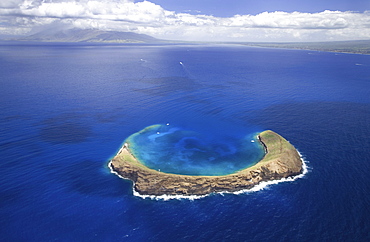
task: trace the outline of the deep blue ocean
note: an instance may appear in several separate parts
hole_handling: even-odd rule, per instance
[[[65,44],[31,45],[0,45],[0,241],[370,241],[370,56],[298,50],[254,48],[237,45],[69,45]],[[217,194],[194,200],[184,199],[158,200],[133,196],[132,182],[120,178],[109,171],[108,162],[117,152],[127,137],[151,125],[168,123],[174,127],[201,133],[211,140],[221,139],[225,143],[268,129],[275,131],[291,142],[301,153],[308,166],[308,172],[303,178],[273,185],[259,191],[240,194]]]

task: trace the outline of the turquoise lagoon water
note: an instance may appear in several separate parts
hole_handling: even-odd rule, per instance
[[[176,127],[168,123],[164,125],[152,125],[132,135],[126,140],[130,145],[130,149],[138,160],[147,166],[147,167],[169,173],[188,175],[223,175],[230,174],[253,165],[263,158],[264,154],[264,148],[258,141],[257,134],[250,134],[240,138],[231,137],[230,135],[214,135],[211,137],[203,133],[183,129]]]

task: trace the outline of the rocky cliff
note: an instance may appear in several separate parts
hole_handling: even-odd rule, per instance
[[[110,163],[111,168],[124,178],[128,178],[134,182],[134,188],[140,195],[203,195],[220,192],[233,192],[251,188],[263,181],[275,180],[300,174],[302,171],[302,161],[297,151],[291,144],[278,134],[272,131],[265,131],[259,134],[259,140],[265,146],[266,154],[262,160],[255,165],[230,175],[218,176],[194,176],[170,174],[157,171],[149,168],[140,163],[129,151],[129,147],[125,144],[120,151],[112,160]]]

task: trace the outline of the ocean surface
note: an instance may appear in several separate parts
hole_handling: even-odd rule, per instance
[[[233,45],[76,45],[61,44],[34,45],[26,44],[19,45],[0,45],[0,241],[370,241],[370,56],[363,55],[280,49],[256,48]],[[216,194],[197,199],[146,199],[133,195],[132,182],[120,178],[110,171],[108,163],[129,136],[149,126],[157,124],[170,130],[173,127],[200,134],[182,146],[194,148],[194,143],[205,144],[207,166],[206,170],[212,170],[212,150],[222,155],[240,149],[240,140],[251,141],[255,133],[270,129],[285,137],[299,150],[308,167],[308,172],[301,178],[268,186],[262,189],[238,194]],[[182,165],[186,169],[192,160],[187,156]],[[168,151],[176,152],[176,147],[172,146]],[[159,158],[154,166],[161,165]]]

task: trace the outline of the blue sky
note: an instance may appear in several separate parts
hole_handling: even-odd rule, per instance
[[[60,30],[71,28],[95,29],[131,32],[146,34],[162,39],[196,41],[281,42],[350,40],[370,39],[370,0],[228,0],[120,0],[0,0],[0,35],[24,35],[47,29]]]

